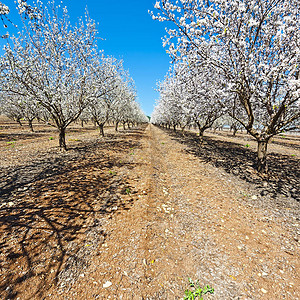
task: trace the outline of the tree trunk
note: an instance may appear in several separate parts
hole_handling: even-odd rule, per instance
[[[123,130],[126,130],[125,123],[124,121],[123,124]]]
[[[204,132],[206,128],[202,128],[200,124],[201,123],[197,123],[198,128],[199,132],[200,147],[201,145],[202,147],[203,142]]]
[[[237,130],[237,128],[233,128],[233,136],[236,136]]]
[[[259,173],[267,173],[268,169],[267,168],[267,150],[268,140],[258,140],[257,155],[258,160],[257,161],[257,168]]]
[[[16,120],[20,126],[21,127],[22,127],[21,118],[17,118]]]
[[[85,121],[81,120],[81,125],[82,129],[84,126],[84,122]]]
[[[118,128],[119,122],[116,122],[115,125],[115,131],[118,132]]]
[[[105,136],[104,133],[104,124],[99,124],[99,128],[101,136],[104,137]]]
[[[65,138],[65,128],[59,128],[59,146],[61,149],[62,150],[67,150]]]
[[[200,131],[199,129],[199,133],[200,147],[203,143],[204,137],[204,131],[202,128]]]
[[[173,131],[176,132],[176,125],[173,125]]]
[[[30,119],[28,120],[28,124],[30,128],[31,132],[34,132],[33,125],[33,121],[34,120]]]

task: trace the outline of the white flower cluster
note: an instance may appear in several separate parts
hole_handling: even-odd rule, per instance
[[[25,1],[23,0],[18,0],[17,4],[18,3],[19,14],[20,12],[21,14],[25,12],[26,12],[26,10],[30,7],[27,3],[26,0]]]
[[[171,68],[164,81],[159,84],[158,88],[160,92],[160,98],[151,119],[153,123],[174,127],[179,126],[183,127],[188,126],[197,126],[202,134],[207,129],[211,127],[215,121],[223,115],[225,111],[219,99],[224,99],[223,87],[224,83],[220,82],[216,72],[209,66],[198,65],[194,55],[187,57],[185,57],[184,62],[178,62]]]
[[[0,1],[0,15],[5,15],[9,14],[10,11],[8,6],[4,4],[3,5]]]
[[[158,1],[157,0],[154,6],[156,9],[160,9],[160,2]]]

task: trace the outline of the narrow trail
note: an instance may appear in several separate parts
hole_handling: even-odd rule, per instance
[[[128,195],[135,199],[132,207],[104,220],[102,225],[107,236],[105,241],[92,259],[91,268],[79,278],[78,282],[66,291],[51,293],[46,299],[182,299],[185,291],[188,287],[188,276],[194,280],[198,279],[203,286],[208,284],[215,288],[215,294],[204,299],[300,299],[300,282],[299,273],[300,267],[299,244],[286,229],[279,219],[275,219],[271,214],[251,206],[236,186],[230,175],[202,162],[197,158],[185,152],[184,147],[158,128],[149,124],[141,140],[142,148],[133,150],[128,159],[132,166],[126,171],[137,191],[134,195]],[[299,221],[291,219],[298,227]]]

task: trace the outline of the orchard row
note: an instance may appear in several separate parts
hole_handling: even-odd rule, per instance
[[[201,139],[203,132],[217,122],[237,128],[242,127],[255,138],[258,144],[258,171],[267,172],[266,158],[268,141],[275,135],[290,130],[299,130],[300,116],[300,2],[296,0],[211,0],[207,1],[197,0],[162,0],[155,3],[156,12],[150,12],[153,18],[162,22],[168,22],[169,26],[164,42],[173,63],[164,81],[159,84],[160,97],[152,117],[152,122],[159,125],[172,126],[198,126]]]
[[[55,7],[54,2],[45,6],[40,1],[34,4],[34,17],[24,18],[31,12],[26,5],[27,15],[23,16],[24,29],[16,36],[9,38],[0,62],[1,72],[1,112],[14,120],[26,119],[32,128],[32,121],[36,118],[58,129],[59,133],[59,147],[66,149],[65,134],[66,128],[72,123],[78,119],[86,121],[91,120],[99,126],[100,132],[104,135],[103,128],[107,122],[121,123],[136,123],[148,121],[136,101],[137,96],[133,81],[123,67],[122,62],[112,57],[107,56],[97,48],[97,32],[95,22],[89,18],[87,13],[76,25],[72,25],[66,8]],[[22,5],[27,2],[21,2]]]

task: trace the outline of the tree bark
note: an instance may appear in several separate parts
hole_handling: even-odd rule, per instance
[[[104,131],[104,124],[100,123],[102,124],[99,124],[99,128],[101,136],[104,137],[105,136]]]
[[[33,120],[32,119],[28,119],[28,124],[30,128],[31,132],[34,132],[33,125]]]
[[[200,147],[201,146],[202,146],[204,134],[204,132],[206,128],[201,127],[200,123],[197,123],[198,128],[199,132]]]
[[[267,150],[268,140],[258,140],[257,155],[257,169],[259,173],[267,173],[268,169],[267,168]]]
[[[115,131],[118,132],[118,128],[119,122],[116,122],[115,125]]]
[[[20,126],[21,128],[22,126],[21,119],[19,118],[16,119],[16,120]]]
[[[204,137],[204,130],[203,129],[199,129],[199,133],[200,147],[203,143]]]
[[[65,138],[65,128],[63,127],[64,128],[59,128],[59,146],[61,149],[62,150],[67,150]]]
[[[233,136],[236,136],[237,130],[237,128],[233,128]]]

